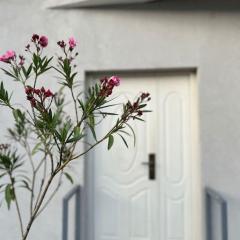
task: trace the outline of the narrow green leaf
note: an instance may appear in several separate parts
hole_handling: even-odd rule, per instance
[[[97,138],[96,133],[94,127],[92,127],[89,123],[88,125],[89,127],[96,142],[97,140]]]
[[[110,115],[117,116],[119,114],[107,112],[100,112],[102,111],[98,112],[103,115]]]
[[[40,142],[36,144],[32,150],[31,156],[32,154],[32,156],[36,154],[40,147],[42,143]]]
[[[133,118],[143,122],[144,122],[146,121],[140,118],[135,116],[134,118],[133,116]]]
[[[16,79],[16,78],[13,73],[10,72],[2,68],[0,69],[3,70],[5,74],[15,79]]]
[[[65,177],[71,182],[72,185],[74,183],[73,179],[70,174],[69,174],[66,172],[64,172]]]
[[[108,138],[108,150],[110,150],[113,145],[114,142],[114,138],[111,134]]]
[[[5,198],[8,208],[9,209],[10,209],[11,201],[15,199],[13,189],[11,185],[12,184],[8,184],[5,189]]]
[[[134,140],[134,146],[136,146],[136,136],[134,130],[131,126],[130,124],[126,123],[126,124],[129,128],[133,134]]]
[[[76,136],[68,140],[66,143],[76,142],[82,139],[85,135],[78,135],[80,136]]]
[[[126,147],[128,148],[128,146],[127,142],[123,136],[119,134],[119,135],[123,141]]]

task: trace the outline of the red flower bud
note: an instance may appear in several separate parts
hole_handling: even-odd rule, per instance
[[[36,107],[36,100],[33,98],[34,99],[30,100],[30,103],[32,107]]]
[[[45,93],[46,92],[44,87],[42,87],[41,90],[42,93]]]
[[[33,90],[33,88],[29,86],[25,88],[25,92],[27,95],[32,94]]]
[[[39,35],[37,34],[33,34],[32,37],[32,42],[35,42],[39,40]]]
[[[39,90],[41,89],[34,89],[34,93],[38,95],[39,95],[41,91]]]
[[[49,88],[45,93],[45,95],[44,93],[45,97],[52,97],[54,95],[50,90]]]
[[[66,47],[66,43],[62,40],[63,41],[58,41],[57,43],[61,48],[65,48]]]

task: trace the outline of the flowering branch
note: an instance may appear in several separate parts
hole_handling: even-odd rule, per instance
[[[130,124],[130,120],[142,120],[142,115],[146,112],[145,108],[150,100],[150,93],[141,93],[134,102],[123,103],[123,112],[119,114],[107,112],[108,108],[114,106],[111,102],[111,96],[115,88],[120,85],[120,78],[116,76],[102,78],[98,83],[88,89],[84,99],[79,98],[79,91],[77,83],[77,72],[74,62],[78,54],[76,50],[77,42],[72,36],[67,43],[63,40],[56,42],[61,52],[57,59],[44,55],[48,44],[48,38],[34,33],[29,43],[25,48],[25,52],[29,55],[30,63],[26,62],[27,56],[17,55],[15,51],[11,50],[0,56],[0,61],[8,68],[2,68],[3,72],[13,80],[19,82],[24,89],[22,93],[26,95],[26,100],[29,104],[28,109],[22,108],[14,108],[15,104],[12,104],[13,98],[1,82],[0,87],[0,105],[8,107],[12,112],[15,123],[13,128],[8,129],[9,138],[25,151],[25,156],[19,157],[15,148],[8,145],[6,149],[0,146],[0,177],[4,183],[0,185],[0,190],[3,190],[7,205],[10,209],[11,202],[15,202],[20,225],[22,240],[26,240],[36,218],[45,210],[60,188],[64,177],[72,183],[73,179],[69,167],[71,162],[81,157],[106,140],[108,140],[107,148],[110,150],[114,143],[114,137],[120,137],[128,148],[127,141],[123,135],[131,135],[124,129],[129,128],[135,138],[135,134]],[[17,197],[16,188],[24,188],[29,194],[30,209],[26,227],[23,224],[23,219],[20,212],[20,203]],[[50,71],[58,74],[60,81],[61,88],[54,92],[44,86],[39,87],[39,77]],[[116,123],[99,139],[95,131],[96,125],[102,123],[108,115],[116,115]],[[88,132],[92,134],[94,141],[86,151],[78,152],[77,144],[84,141],[84,137]],[[71,105],[74,109],[74,119],[68,113],[68,105],[65,100],[65,89],[71,92]],[[59,179],[57,186],[50,192],[50,186],[57,175]],[[28,165],[31,166],[32,173],[30,179],[27,173]],[[40,182],[38,188],[36,182]]]

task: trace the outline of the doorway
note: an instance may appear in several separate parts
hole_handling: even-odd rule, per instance
[[[200,177],[201,169],[198,151],[198,112],[196,75],[192,72],[175,71],[162,73],[118,73],[122,80],[121,85],[115,89],[113,98],[117,96],[116,101],[134,100],[135,96],[140,92],[150,92],[151,98],[148,109],[153,110],[145,116],[146,122],[132,121],[132,126],[136,134],[136,143],[134,148],[132,138],[128,138],[129,148],[124,145],[120,137],[115,139],[114,145],[110,151],[107,150],[107,143],[100,145],[88,155],[85,166],[87,193],[87,240],[202,240],[202,229],[201,184]],[[115,120],[113,116],[104,121],[104,125],[97,126],[97,134],[102,135],[112,126]],[[89,74],[89,82],[107,74]],[[121,106],[113,107],[112,112],[121,111]],[[152,166],[155,174],[151,175]]]

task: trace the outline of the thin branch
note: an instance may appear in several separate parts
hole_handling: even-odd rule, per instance
[[[42,160],[42,161],[44,164],[43,175],[40,186],[36,200],[34,208],[36,208],[37,205],[39,201],[42,191],[46,178],[47,166],[47,164],[46,153],[44,157]]]
[[[55,171],[50,177],[44,190],[40,198],[39,202],[34,210],[32,215],[31,216],[26,229],[23,235],[23,236],[22,240],[26,240],[32,225],[37,215],[39,210],[42,205],[43,201],[50,186],[53,180],[57,173]]]
[[[58,184],[54,191],[52,193],[50,197],[49,198],[42,207],[39,211],[37,215],[36,214],[36,218],[41,214],[52,200],[58,191],[60,187],[62,182],[62,178],[63,172],[61,172],[61,175],[60,175]]]
[[[31,190],[30,207],[30,214],[32,214],[33,208],[34,196],[35,182],[36,176],[35,167],[33,162],[31,150],[29,145],[27,141],[27,139],[25,139],[24,145],[29,159],[30,161],[31,166],[32,170],[32,183]]]
[[[22,218],[19,204],[17,195],[15,190],[13,177],[12,176],[10,173],[9,175],[13,189],[15,198],[15,202],[17,213],[18,218],[21,232],[21,233],[23,237],[24,232],[23,227],[23,222]]]
[[[72,97],[74,104],[75,113],[76,117],[76,121],[78,122],[79,121],[78,116],[77,105],[77,101],[75,97],[73,92],[73,88],[71,87],[70,89]]]

